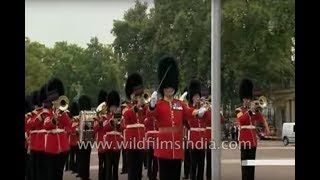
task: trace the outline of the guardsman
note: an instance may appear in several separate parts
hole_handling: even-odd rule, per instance
[[[122,162],[121,174],[127,174],[128,172],[127,154],[127,153],[126,149],[122,146],[121,148]],[[129,107],[130,109],[129,104],[127,101],[123,101],[121,104],[121,111],[123,115],[123,113],[125,108],[128,109]],[[122,133],[122,138],[123,136],[123,131]]]
[[[145,123],[146,131],[146,139],[147,157],[147,173],[149,180],[155,180],[157,179],[158,167],[158,160],[154,155],[154,148],[156,141],[158,133],[158,123],[156,119],[155,120],[153,116],[148,116],[145,120],[144,125]]]
[[[260,111],[256,111],[258,107],[252,99],[253,97],[253,84],[251,80],[247,79],[243,79],[240,85],[239,92],[240,100],[244,103],[240,110],[237,114],[237,118],[240,128],[240,132],[239,143],[241,150],[242,172],[242,180],[254,180],[255,172],[255,166],[246,166],[243,161],[248,160],[255,160],[256,156],[257,139],[256,128],[255,130],[256,122],[258,121],[264,124],[267,136],[269,133],[269,128],[267,123],[265,119]]]
[[[100,103],[104,103],[101,105],[104,106],[100,111],[101,112],[97,112],[97,116],[94,119],[94,127],[93,127],[95,135],[96,142],[98,146],[98,150],[99,168],[98,172],[99,174],[99,180],[105,180],[106,178],[106,159],[105,154],[106,156],[105,149],[103,142],[104,142],[103,137],[105,134],[105,129],[103,128],[103,124],[106,120],[106,110],[107,92],[104,90],[100,90],[98,96],[98,106],[102,104]]]
[[[79,147],[78,155],[77,157],[79,156],[79,162],[78,172],[79,172],[77,177],[80,177],[81,179],[82,180],[89,180],[90,174],[90,164],[91,150],[92,148],[89,143],[85,142],[78,142],[81,143],[86,143],[84,144],[88,146],[83,146]],[[86,95],[81,95],[79,99],[79,105],[80,111],[91,111],[91,102],[90,98]],[[84,128],[86,128],[85,126]]]
[[[106,132],[104,138],[105,143],[108,143],[108,146],[106,148],[106,180],[118,180],[118,173],[119,165],[120,153],[121,149],[122,135],[121,131],[123,131],[123,128],[121,124],[122,117],[120,105],[120,96],[118,92],[116,91],[112,91],[108,94],[107,101],[107,119],[104,124],[104,128]]]
[[[30,120],[32,116],[31,110],[32,112],[32,106],[29,98],[27,96],[25,99],[25,176],[26,180],[32,180],[32,176],[31,171],[32,173],[32,167],[31,169],[32,164],[31,157],[29,151],[29,132],[30,130],[27,123],[29,119]]]
[[[126,174],[128,172],[127,163],[127,153],[125,148],[124,147],[123,145],[121,150],[122,160],[122,167],[121,174]],[[131,103],[127,102],[128,101],[123,101],[121,104],[121,109],[122,115],[125,109],[129,109],[131,107]],[[123,137],[123,133],[122,131],[122,135]]]
[[[124,140],[127,152],[128,172],[128,180],[141,180],[142,176],[142,169],[144,148],[144,144],[145,130],[144,121],[146,117],[146,112],[147,106],[144,106],[144,101],[142,96],[144,91],[143,82],[142,77],[137,73],[132,73],[128,78],[126,84],[125,90],[127,98],[133,103],[133,107],[128,107],[124,109],[123,119],[122,123],[125,128],[124,133]]]
[[[204,167],[206,143],[205,138],[205,134],[206,126],[205,122],[207,119],[210,120],[210,112],[206,111],[203,117],[193,116],[188,119],[188,123],[190,127],[189,135],[188,140],[188,148],[190,149],[191,163],[190,161],[191,167],[191,180],[202,180],[204,175]],[[193,78],[189,85],[187,99],[189,103],[189,107],[193,110],[197,110],[203,107],[201,100],[201,84],[199,80]]]
[[[44,107],[45,101],[47,97],[46,94],[46,90],[47,86],[46,84],[41,87],[37,98],[36,94],[33,99],[33,104],[35,105],[35,109],[32,112],[31,118],[27,121],[28,126],[30,130],[29,141],[29,147],[31,155],[32,167],[32,178],[35,180],[39,180],[46,179],[47,172],[46,163],[46,157],[44,153],[45,141],[45,137],[46,131],[43,126],[44,119],[42,115],[40,115],[48,110]]]
[[[80,124],[79,117],[79,106],[77,102],[72,102],[70,106],[70,115],[72,119],[72,130],[69,136],[70,149],[69,162],[69,166],[72,173],[78,173],[77,170],[77,154],[78,150],[79,132],[79,122]]]
[[[43,128],[47,131],[45,137],[45,146],[44,151],[46,155],[46,159],[47,177],[46,179],[51,180],[62,180],[63,178],[64,168],[67,157],[67,154],[70,148],[68,138],[68,134],[72,131],[71,124],[71,120],[67,111],[61,109],[62,105],[67,102],[59,98],[64,96],[64,86],[61,80],[57,78],[53,78],[48,82],[46,94],[47,94],[46,102],[44,106],[48,109],[40,115],[44,119]]]
[[[159,132],[156,146],[154,150],[154,155],[158,158],[159,166],[159,174],[160,180],[169,180],[167,179],[177,180],[181,180],[181,164],[184,157],[183,138],[183,120],[196,115],[203,116],[206,110],[205,108],[200,108],[202,109],[192,111],[184,102],[174,98],[174,96],[178,90],[179,80],[179,73],[177,64],[174,58],[170,56],[163,56],[159,62],[158,68],[159,90],[163,98],[157,101],[157,92],[155,91],[151,96],[149,112],[158,122],[159,128]]]

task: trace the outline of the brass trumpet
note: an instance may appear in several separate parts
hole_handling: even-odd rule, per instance
[[[145,88],[143,95],[143,100],[145,104],[148,104],[150,102],[151,96],[150,90],[146,89]]]
[[[259,99],[254,101],[256,106],[261,107],[259,108],[263,108],[267,107],[267,98],[265,96],[261,96],[258,98]]]
[[[53,104],[55,107],[56,108],[60,110],[61,111],[66,111],[68,109],[69,103],[69,98],[68,100],[67,96],[63,95],[61,96],[56,100],[53,102]]]
[[[255,113],[260,111],[262,109],[267,107],[267,98],[264,96],[260,96],[257,100],[253,101],[255,104],[255,109],[252,110],[253,114],[255,114]]]

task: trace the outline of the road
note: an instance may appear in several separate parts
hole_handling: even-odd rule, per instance
[[[282,159],[294,161],[295,157],[295,146],[291,145],[284,147],[281,141],[260,141],[259,146],[257,150],[256,157],[257,160],[271,159],[275,159],[280,160]],[[222,180],[237,180],[241,179],[240,153],[240,149],[230,149],[226,150],[221,150],[222,157],[221,158],[221,172]],[[255,173],[256,180],[295,180],[295,165],[280,165],[273,166],[269,165],[259,165],[261,166],[256,166]],[[98,180],[98,158],[97,151],[94,150],[91,155],[90,178],[93,180]],[[64,176],[64,180],[76,180],[75,175],[69,172],[65,172]],[[128,175],[119,175],[119,180],[126,180]],[[147,180],[146,174],[146,170],[144,170],[143,175],[143,180]],[[120,173],[122,165],[120,163],[119,168],[119,173]],[[181,174],[183,174],[183,165],[182,167]]]

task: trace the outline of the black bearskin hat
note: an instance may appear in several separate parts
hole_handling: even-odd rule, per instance
[[[195,79],[191,80],[191,81],[188,88],[188,93],[187,98],[188,102],[193,103],[193,100],[192,99],[194,95],[199,94],[199,95],[201,99],[201,82],[199,80]]]
[[[102,102],[106,102],[108,94],[105,90],[100,90],[98,96],[98,105],[102,103]]]
[[[143,81],[141,75],[137,73],[134,73],[130,75],[129,76],[127,79],[125,89],[126,96],[130,101],[131,99],[131,95],[134,91],[135,92],[138,94],[142,94],[144,90],[143,85]]]
[[[107,106],[109,107],[113,105],[119,107],[120,105],[120,96],[118,92],[116,91],[112,91],[108,94],[107,101]]]
[[[47,94],[46,90],[47,88],[47,84],[44,84],[41,88],[39,94],[39,101],[37,102],[39,102],[38,106],[41,107],[43,103],[44,103],[47,98]]]
[[[25,97],[25,114],[26,114],[32,111],[32,105],[30,101],[30,98],[29,97]]]
[[[40,101],[39,96],[40,96],[40,92],[37,90],[36,90],[32,92],[31,95],[31,101],[34,106],[39,106],[40,102],[38,101]]]
[[[57,78],[55,78],[51,79],[48,83],[47,90],[47,100],[52,101],[56,99],[60,96],[64,95],[65,91],[64,90],[64,86],[61,80]]]
[[[163,83],[160,86],[160,92],[163,97],[163,89],[168,87],[172,87],[175,91],[175,93],[177,92],[179,83],[179,71],[178,66],[174,57],[165,55],[161,58],[158,65],[158,71],[157,69],[159,83]]]
[[[72,102],[70,106],[70,112],[71,116],[75,116],[79,115],[79,110],[80,112],[79,106],[77,102]]]
[[[239,94],[241,102],[242,102],[243,97],[244,98],[251,99],[253,98],[253,84],[251,80],[247,79],[243,79],[240,84],[239,90]]]
[[[80,111],[85,110],[91,110],[91,101],[89,97],[90,96],[85,95],[81,95],[79,99],[79,107]]]

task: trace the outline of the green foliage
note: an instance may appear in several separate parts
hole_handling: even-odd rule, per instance
[[[115,20],[113,25],[112,34],[116,37],[112,45],[105,45],[96,38],[92,38],[85,49],[76,45],[65,42],[57,42],[53,48],[47,48],[43,45],[26,39],[26,93],[38,88],[52,76],[60,77],[63,81],[66,87],[68,97],[74,98],[76,94],[74,86],[78,81],[83,87],[83,93],[88,94],[95,103],[98,91],[102,88],[108,91],[115,89],[124,95],[125,73],[139,72],[144,78],[145,88],[154,89],[158,86],[157,74],[156,70],[158,57],[164,53],[169,53],[175,55],[178,61],[180,69],[180,90],[184,89],[193,77],[197,77],[208,86],[210,86],[211,48],[211,1],[207,0],[163,0],[155,1],[154,8],[148,8],[148,4],[136,1],[136,5],[126,11],[122,20]],[[221,53],[221,92],[223,104],[238,104],[238,86],[241,79],[245,77],[250,78],[267,93],[271,88],[271,84],[278,84],[294,77],[295,66],[291,58],[294,53],[291,48],[295,46],[293,40],[295,33],[295,18],[294,14],[295,4],[294,0],[258,0],[254,1],[222,0]]]

